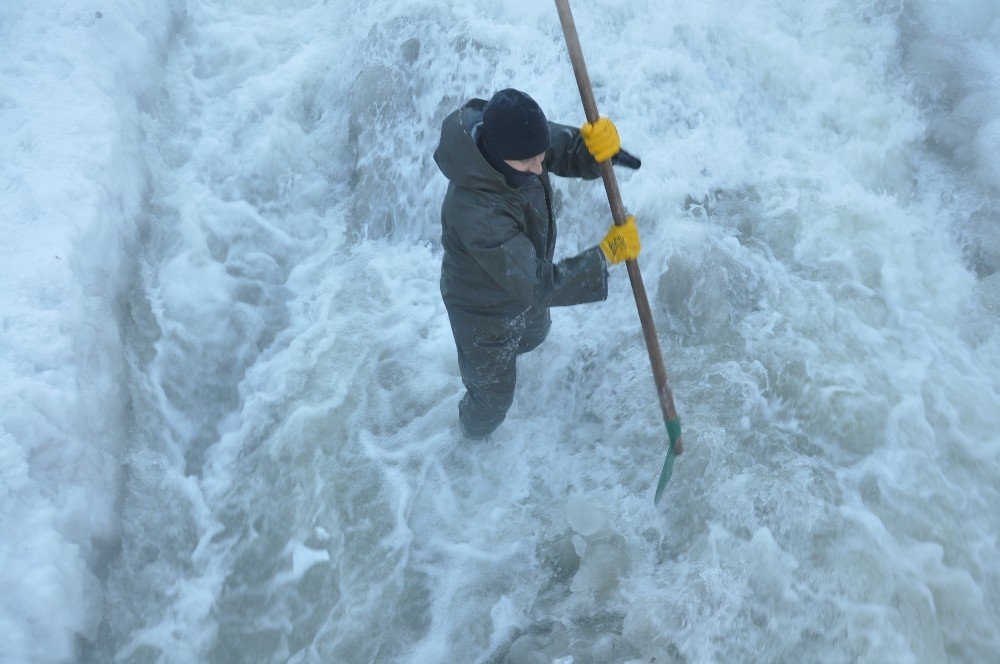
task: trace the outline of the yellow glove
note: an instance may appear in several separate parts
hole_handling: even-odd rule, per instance
[[[613,225],[599,246],[610,264],[616,264],[624,260],[634,260],[640,252],[641,246],[634,215],[628,215],[625,223],[619,226]]]
[[[600,117],[595,123],[585,123],[581,128],[581,134],[588,150],[597,162],[601,163],[611,158],[620,151],[620,139],[616,127],[608,117]]]

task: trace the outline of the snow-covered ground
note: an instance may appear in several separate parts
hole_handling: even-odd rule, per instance
[[[512,85],[532,93],[553,120],[579,124],[583,114],[553,4],[545,2],[162,0],[100,3],[8,1],[0,9],[0,662],[431,662],[990,661],[1000,649],[1000,118],[1000,8],[986,1],[761,0],[694,3],[602,0],[573,6],[599,103],[644,167],[620,176],[626,206],[638,216],[645,247],[640,260],[685,430],[686,448],[659,509],[651,496],[667,442],[624,269],[615,268],[608,302],[555,311],[550,339],[520,362],[518,394],[507,421],[488,443],[469,443],[458,432],[455,406],[463,391],[439,290],[438,209],[446,184],[431,160],[442,118],[466,99]],[[560,181],[560,256],[594,245],[610,222],[600,183]]]

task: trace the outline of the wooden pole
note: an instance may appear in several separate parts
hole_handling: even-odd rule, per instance
[[[654,502],[658,503],[673,466],[673,457],[683,451],[680,427],[665,366],[645,288],[637,261],[629,260],[626,264],[644,336],[663,417],[670,439],[667,456],[657,489]],[[599,119],[598,109],[568,0],[555,0],[585,113],[588,122],[593,123]],[[619,225],[625,224],[626,214],[611,159],[599,164],[614,222]]]

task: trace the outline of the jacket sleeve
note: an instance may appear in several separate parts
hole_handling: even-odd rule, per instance
[[[538,307],[564,306],[605,300],[608,294],[607,281],[608,275],[606,263],[599,247],[595,246],[576,256],[557,262],[539,259],[531,242],[520,230],[515,219],[501,209],[489,212],[484,231],[466,239],[466,246],[478,264],[519,303],[526,307],[530,305]]]
[[[584,179],[595,179],[600,177],[600,168],[587,149],[578,128],[550,122],[551,144],[544,161],[544,167],[554,175],[565,177],[576,177]]]

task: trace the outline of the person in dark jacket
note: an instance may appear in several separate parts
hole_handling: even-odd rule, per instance
[[[553,263],[556,231],[549,174],[590,179],[600,177],[599,163],[608,160],[637,169],[641,162],[621,149],[616,128],[607,117],[578,129],[548,121],[538,104],[524,92],[505,88],[488,100],[473,99],[445,118],[434,159],[449,182],[441,213],[443,250],[441,291],[456,342],[459,366],[466,393],[459,404],[459,420],[467,437],[483,438],[501,425],[514,397],[517,356],[534,349],[546,338],[551,322],[549,308],[604,300],[607,296],[607,264],[636,258],[641,248],[633,216],[623,226],[613,226],[603,241],[578,255]]]

